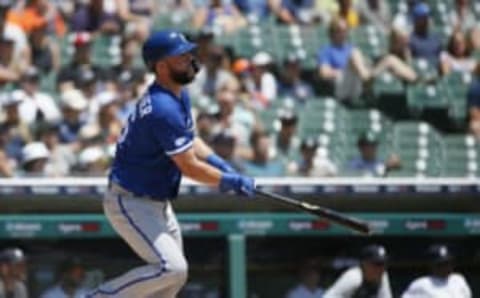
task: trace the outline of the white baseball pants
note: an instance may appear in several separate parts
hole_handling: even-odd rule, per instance
[[[114,184],[106,194],[103,203],[105,214],[116,231],[148,265],[135,268],[121,276],[102,284],[98,289],[89,296],[93,298],[105,297],[132,298],[174,298],[186,281],[188,267],[184,254],[180,227],[169,201],[156,201],[146,198],[135,197]]]

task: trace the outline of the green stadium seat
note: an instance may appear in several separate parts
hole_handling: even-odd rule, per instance
[[[480,157],[480,146],[473,136],[467,135],[450,135],[445,137],[444,137],[446,152],[443,176],[460,176],[464,177],[479,176],[480,172],[478,168]]]
[[[387,39],[384,33],[379,30],[373,25],[365,25],[355,28],[350,34],[354,45],[360,49],[365,56],[372,58],[377,58],[381,56],[387,52]]]
[[[418,76],[420,80],[421,81],[428,82],[432,82],[438,79],[439,73],[438,75],[438,70],[435,66],[431,64],[425,59],[421,58],[417,58],[412,61],[412,65]]]
[[[470,82],[471,82],[472,78],[470,74],[453,73],[443,78],[442,83],[444,83],[446,87],[445,89],[448,93],[448,97],[450,102],[450,109],[449,111],[450,117],[458,123],[464,123],[467,115],[467,94]]]
[[[433,176],[441,176],[443,168],[443,163],[445,156],[445,146],[441,135],[432,127],[426,123],[418,122],[407,121],[403,122],[399,122],[394,125],[393,140],[394,151],[399,155],[402,162],[402,168],[416,171],[418,175]]]
[[[92,49],[93,57],[93,62],[98,65],[103,67],[107,67],[115,65],[120,62],[120,54],[121,50],[120,47],[121,37],[117,35],[112,36],[110,35],[100,35],[93,39]]]
[[[443,88],[441,84],[417,84],[408,87],[407,92],[407,101],[409,109],[413,111],[420,111],[427,108],[444,109],[448,109],[449,105],[449,101],[448,92]]]

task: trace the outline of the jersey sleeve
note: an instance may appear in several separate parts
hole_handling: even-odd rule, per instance
[[[392,294],[389,280],[389,276],[388,275],[385,271],[382,277],[381,286],[380,288],[378,297],[381,298],[392,298]]]
[[[357,268],[353,268],[355,269],[350,269],[341,275],[339,279],[337,279],[335,283],[325,292],[324,298],[337,298],[350,297],[355,290],[361,285],[362,280],[361,271]]]
[[[193,146],[194,133],[191,127],[187,127],[181,120],[183,119],[178,115],[173,115],[168,117],[152,116],[152,126],[153,136],[155,140],[162,148],[165,154],[169,156],[172,156],[186,151]]]
[[[407,289],[402,295],[401,298],[419,298],[427,296],[424,286],[422,286],[420,281],[418,280],[414,281],[413,281]]]

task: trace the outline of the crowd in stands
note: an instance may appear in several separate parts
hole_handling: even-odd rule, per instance
[[[476,56],[480,51],[480,23],[477,18],[480,7],[475,1],[461,0],[424,1],[416,0],[389,1],[385,0],[139,0],[0,0],[0,177],[35,176],[58,177],[73,176],[105,176],[115,152],[115,144],[138,98],[152,79],[140,59],[141,45],[153,28],[159,28],[166,24],[180,28],[198,44],[197,55],[202,68],[194,82],[188,87],[194,108],[197,133],[238,170],[254,176],[335,176],[355,172],[381,176],[402,167],[402,159],[394,152],[387,152],[386,158],[377,152],[381,138],[369,130],[350,137],[351,144],[358,148],[355,155],[340,161],[323,149],[319,136],[299,133],[303,112],[298,110],[326,94],[343,106],[352,107],[371,94],[376,80],[388,76],[397,80],[404,86],[419,84],[429,92],[429,84],[441,84],[443,78],[455,75],[463,75],[470,86],[461,99],[466,107],[461,125],[455,131],[480,139],[480,65]],[[275,45],[265,44],[251,55],[240,55],[241,50],[219,40],[226,40],[252,28],[251,23],[290,28],[313,28],[324,33],[327,38],[315,50],[314,54],[290,51],[281,57],[274,54],[284,49],[272,49]],[[370,38],[359,34],[361,28],[372,28],[388,41],[380,53],[367,53],[360,43]],[[420,70],[432,66],[436,75],[428,75]],[[311,68],[305,67],[305,60],[315,60]]]
[[[411,278],[417,278],[400,288],[397,274],[389,271],[392,260],[384,245],[370,244],[361,248],[358,254],[353,258],[345,256],[340,252],[338,256],[331,259],[319,256],[306,258],[297,264],[299,276],[298,282],[290,285],[285,278],[280,288],[289,287],[284,294],[274,297],[297,298],[364,297],[378,297],[382,298],[399,297],[405,298],[418,297],[439,297],[451,295],[461,298],[469,298],[473,297],[468,278],[461,273],[455,270],[457,259],[446,244],[432,244],[424,252],[420,251],[414,253],[419,257],[421,256],[428,273],[419,277],[417,272],[412,271]],[[93,263],[89,265],[78,256],[71,256],[56,261],[58,267],[49,274],[43,271],[31,261],[35,256],[25,254],[22,249],[15,247],[10,247],[0,250],[0,297],[26,298],[30,297],[53,298],[73,297],[78,298],[86,298],[97,281],[105,276]],[[193,280],[188,282],[179,294],[179,298],[191,298],[196,297],[213,298],[228,297],[226,284],[210,284],[203,281]],[[33,285],[39,282],[46,283],[46,288],[41,287],[41,294],[32,294],[40,290]],[[273,297],[271,296],[254,294],[255,290],[249,289],[251,293],[247,297]],[[322,274],[322,269],[332,269],[336,274]],[[338,276],[336,280],[331,277]],[[293,273],[286,270],[287,274]]]

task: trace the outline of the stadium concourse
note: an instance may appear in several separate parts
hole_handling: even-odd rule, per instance
[[[239,172],[256,177],[348,178],[368,177],[416,180],[436,178],[474,183],[480,175],[480,2],[463,0],[163,0],[0,0],[0,177],[7,179],[57,178],[86,177],[106,178],[124,122],[152,78],[141,61],[141,45],[154,29],[175,28],[198,44],[196,54],[202,67],[196,79],[188,88],[194,110],[196,133]],[[59,278],[75,284],[82,274],[83,263],[73,257],[59,267]],[[16,250],[7,250],[1,257],[4,268],[37,261]],[[418,276],[403,263],[394,268],[402,273],[401,283],[391,282],[397,296],[405,289],[406,281]],[[21,190],[1,182],[0,194],[11,199],[13,194],[35,197],[37,188]],[[46,280],[53,280],[52,274],[33,270],[36,284],[28,287],[38,296]],[[461,263],[478,282],[478,264],[465,257]],[[31,244],[27,241],[20,246],[35,252],[51,249],[52,243]],[[317,247],[331,256],[345,242]],[[387,252],[393,247],[405,247],[398,239],[385,239]],[[208,262],[217,269],[224,260],[214,255]],[[423,251],[430,243],[422,237],[414,248]],[[268,244],[254,242],[262,253],[268,255]],[[359,250],[367,242],[356,238],[355,247]],[[461,233],[471,246],[470,230]],[[82,181],[68,189],[88,185],[91,180]],[[447,186],[441,186],[434,196],[441,197]],[[454,184],[448,197],[455,197],[454,189],[464,187]],[[0,248],[19,245],[12,239]],[[73,252],[76,244],[62,243]],[[326,287],[331,280],[321,279],[320,284]],[[69,193],[54,193],[56,197],[73,195]],[[129,251],[123,246],[119,258]],[[308,275],[312,266],[300,271]],[[400,193],[398,197],[408,197],[411,193]],[[77,197],[86,189],[78,188]]]

